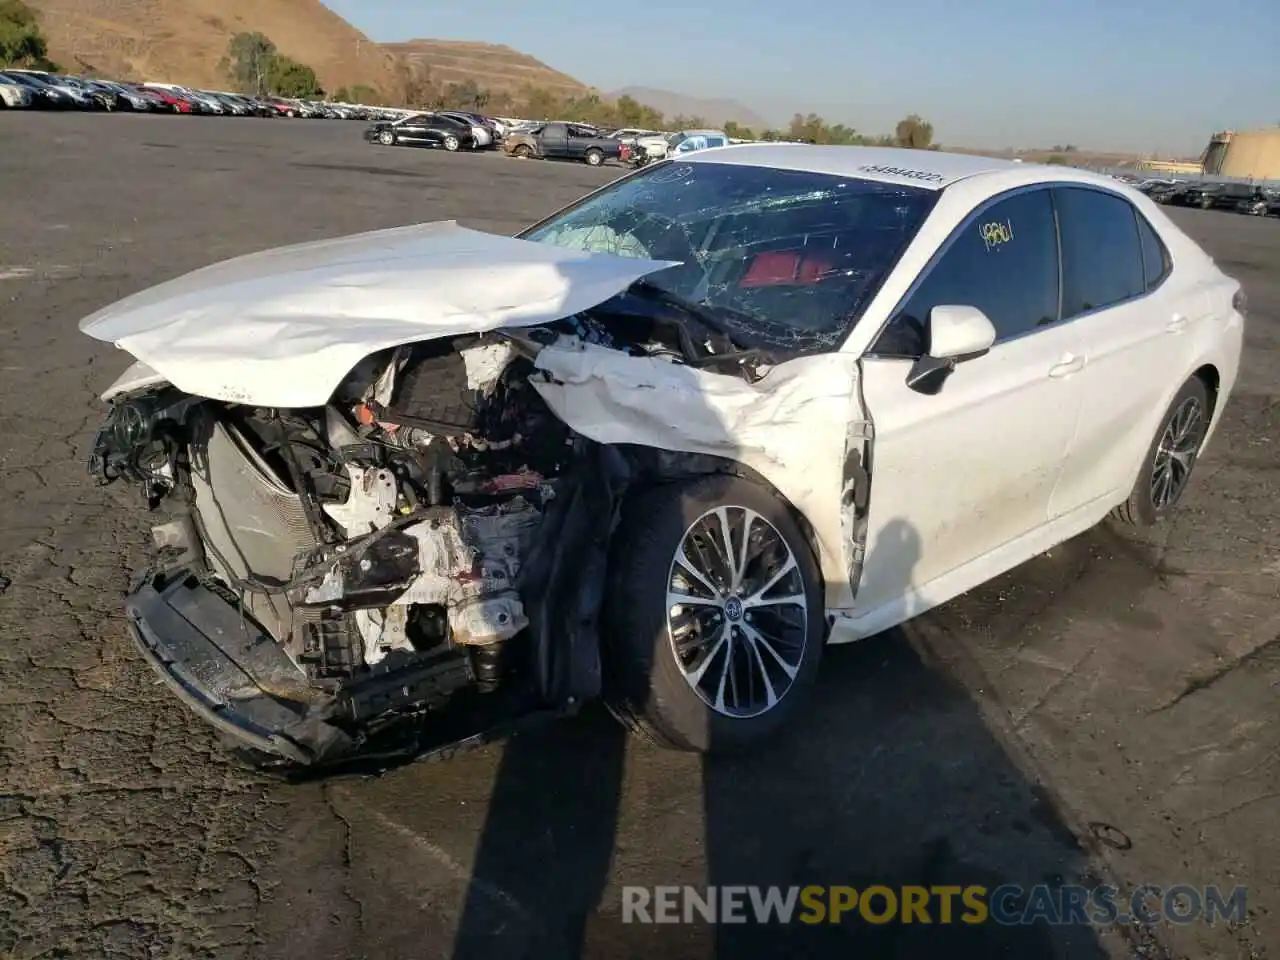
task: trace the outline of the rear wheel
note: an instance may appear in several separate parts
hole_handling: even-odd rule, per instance
[[[1158,428],[1134,487],[1127,501],[1113,511],[1113,516],[1126,523],[1139,526],[1150,526],[1159,522],[1175,508],[1184,494],[1207,431],[1211,414],[1208,388],[1202,379],[1194,376],[1182,386]]]
[[[594,166],[598,166],[602,164],[604,159],[603,151],[593,148],[588,150],[585,156],[585,162],[589,165]]]
[[[814,553],[787,506],[764,488],[735,476],[713,476],[686,483],[662,485],[629,502],[615,544],[603,630],[607,703],[620,721],[665,746],[702,752],[733,751],[754,743],[778,727],[803,699],[816,673],[825,636],[822,585]]]
[[[459,149],[460,143],[459,139],[453,135],[447,135],[442,142],[443,148],[450,152],[455,152]]]

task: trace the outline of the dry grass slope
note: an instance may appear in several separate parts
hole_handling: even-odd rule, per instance
[[[217,68],[232,35],[243,31],[261,31],[273,40],[282,53],[313,66],[326,90],[361,82],[386,91],[396,90],[395,58],[317,0],[27,0],[40,13],[43,29],[50,42],[50,55],[68,70],[96,69],[111,75],[142,80],[160,80],[223,89],[227,81]]]
[[[589,88],[579,81],[548,66],[535,58],[506,46],[475,42],[425,39],[416,39],[404,42],[382,44],[384,48],[396,55],[424,63],[430,68],[433,78],[443,85],[471,80],[496,92],[518,93],[524,86],[539,87],[560,95],[574,95],[586,93]]]

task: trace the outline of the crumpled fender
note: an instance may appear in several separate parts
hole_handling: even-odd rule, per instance
[[[841,499],[844,486],[843,471],[850,424],[862,418],[856,388],[857,358],[839,353],[798,358],[778,365],[757,382],[702,370],[654,357],[635,357],[597,345],[562,341],[542,349],[534,364],[550,378],[530,380],[551,410],[572,429],[597,442],[635,444],[661,449],[716,456],[739,462],[758,472],[805,517],[814,531],[830,609],[846,608],[853,600],[848,580],[851,560],[842,541]]]

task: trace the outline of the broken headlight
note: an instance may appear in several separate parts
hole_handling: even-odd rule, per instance
[[[102,485],[121,479],[139,483],[150,505],[154,507],[174,487],[177,458],[184,448],[185,422],[189,411],[201,401],[171,389],[141,394],[113,401],[109,415],[96,434],[87,469]]]

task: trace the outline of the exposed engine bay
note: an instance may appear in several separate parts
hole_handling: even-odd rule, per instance
[[[201,399],[167,385],[115,398],[89,467],[105,483],[121,478],[138,484],[152,509],[163,506],[172,518],[153,529],[158,558],[125,605],[144,652],[184,700],[240,742],[302,764],[321,764],[357,755],[419,755],[433,717],[445,731],[437,739],[454,741],[501,719],[541,710],[563,712],[600,692],[599,644],[596,632],[610,538],[622,493],[640,477],[664,473],[664,451],[597,444],[569,430],[533,389],[534,357],[547,343],[582,342],[714,369],[753,381],[768,358],[757,351],[743,351],[710,327],[698,338],[677,305],[642,298],[620,309],[602,308],[544,327],[412,344],[372,355],[354,369],[323,408],[272,409]]]

